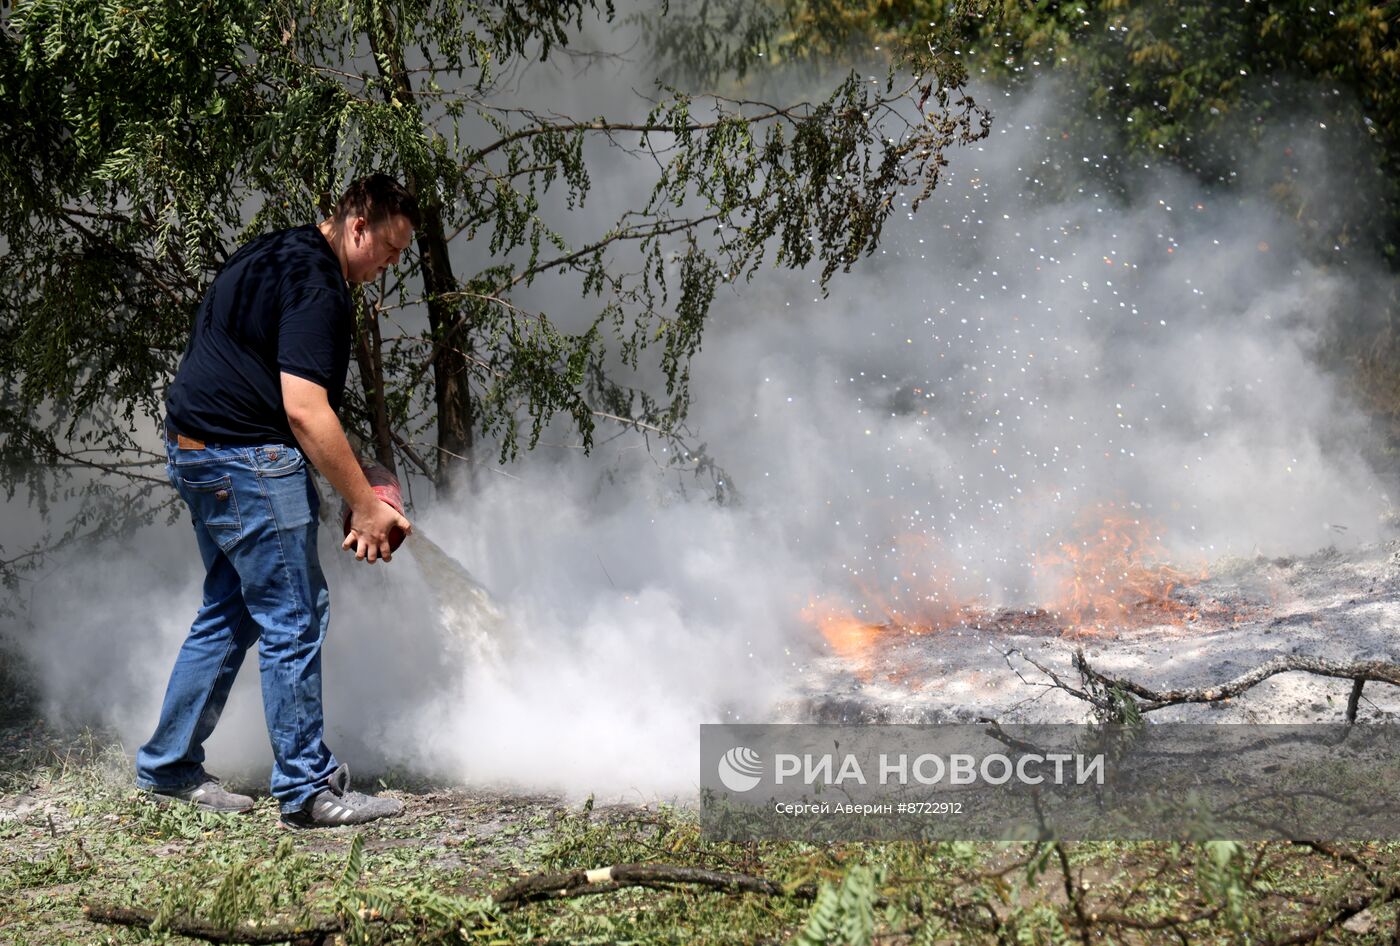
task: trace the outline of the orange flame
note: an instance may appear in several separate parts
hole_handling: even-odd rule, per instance
[[[828,598],[818,598],[811,601],[802,609],[801,616],[804,621],[815,626],[820,632],[837,656],[849,661],[862,659],[869,651],[875,639],[889,626],[869,623],[858,618],[844,603]]]
[[[992,613],[969,597],[960,596],[950,579],[959,572],[931,538],[910,535],[896,540],[891,550],[904,566],[885,588],[865,582],[860,589],[860,605],[836,596],[814,597],[800,613],[803,620],[817,629],[835,654],[853,665],[860,677],[871,677],[877,644],[888,634],[924,634],[968,623],[1019,628],[1030,615],[1040,627],[1058,627],[1063,634],[1075,636],[1157,624],[1182,623],[1198,616],[1192,607],[1172,596],[1180,587],[1206,578],[1204,574],[1192,575],[1165,564],[1166,552],[1149,521],[1109,502],[1088,509],[1063,536],[1056,539],[1051,550],[1034,557],[1035,569],[1050,579],[1054,587],[1045,608]]]
[[[1076,634],[1164,623],[1175,623],[1192,615],[1189,607],[1172,597],[1173,590],[1206,576],[1192,576],[1164,564],[1165,550],[1149,523],[1111,504],[1103,504],[1079,517],[1069,536],[1059,541],[1056,550],[1037,556],[1036,567],[1058,577],[1058,588],[1046,608],[1060,619],[1067,634]]]
[[[920,634],[954,626],[966,620],[977,609],[960,600],[948,577],[953,574],[952,563],[933,539],[913,534],[895,538],[890,549],[901,564],[900,572],[881,587],[867,580],[859,583],[861,605],[837,596],[822,596],[811,599],[801,612],[801,618],[819,631],[835,654],[850,662],[863,663],[871,654],[877,641],[889,633]],[[869,677],[869,671],[862,671],[861,676]]]

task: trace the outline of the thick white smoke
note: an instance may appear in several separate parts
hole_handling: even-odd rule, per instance
[[[737,718],[763,722],[823,644],[799,614],[811,597],[836,594],[860,605],[868,589],[1007,604],[1037,600],[1034,557],[1079,516],[1108,504],[1147,520],[1180,562],[1238,554],[1299,552],[1378,536],[1383,487],[1360,456],[1364,426],[1312,355],[1338,308],[1367,304],[1380,276],[1309,262],[1263,190],[1211,196],[1189,177],[1146,167],[1122,197],[1075,185],[1101,160],[1060,135],[1066,105],[1043,93],[999,100],[992,138],[956,155],[945,183],[917,216],[892,219],[881,250],[820,298],[810,274],[765,273],[720,295],[695,371],[692,425],[738,489],[741,502],[724,508],[631,437],[583,454],[546,445],[506,470],[482,473],[470,497],[418,511],[417,526],[489,589],[500,618],[486,615],[462,578],[431,554],[427,574],[406,554],[386,567],[353,566],[326,537],[334,615],[325,668],[331,746],[355,765],[400,766],[447,777],[606,793],[686,792],[695,786],[699,723]],[[52,712],[113,725],[133,748],[149,734],[172,658],[197,603],[200,576],[186,522],[76,561],[35,591],[30,646]],[[251,658],[211,747],[211,767],[264,767],[269,759]],[[623,160],[602,171],[589,210],[611,219],[608,192],[625,193],[629,167]],[[480,647],[481,621],[495,626],[495,648]]]
[[[697,377],[724,398],[700,398],[698,424],[724,451],[735,479],[756,506],[787,509],[782,532],[828,568],[839,560],[855,586],[890,588],[893,577],[910,571],[909,548],[944,573],[930,584],[1004,604],[1022,603],[1037,593],[1030,563],[1081,516],[1109,506],[1149,523],[1178,562],[1376,539],[1387,499],[1361,453],[1366,424],[1314,358],[1329,323],[1379,299],[1382,277],[1360,265],[1321,265],[1305,260],[1295,227],[1261,189],[1209,194],[1194,180],[1164,168],[1144,168],[1122,197],[1093,188],[1091,167],[1102,156],[1082,153],[1061,135],[1066,105],[1043,94],[1002,104],[992,138],[953,159],[953,173],[917,216],[891,228],[880,254],[820,302],[811,285],[777,278],[748,291],[717,320]],[[1050,186],[1074,199],[1046,199]]]

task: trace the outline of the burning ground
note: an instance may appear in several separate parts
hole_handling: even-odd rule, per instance
[[[765,317],[725,325],[698,376],[731,395],[720,406],[696,404],[705,430],[736,449],[732,470],[747,504],[766,510],[758,540],[770,550],[799,629],[819,655],[799,651],[789,668],[798,690],[782,703],[786,720],[1077,719],[1086,709],[1009,651],[1018,650],[1060,673],[1080,646],[1097,666],[1149,685],[1180,687],[1219,683],[1283,653],[1341,660],[1395,659],[1394,478],[1366,418],[1327,359],[1341,335],[1380,316],[1391,276],[1340,244],[1323,257],[1269,201],[1264,184],[1281,173],[1325,203],[1365,200],[1327,174],[1328,151],[1346,147],[1301,119],[1262,133],[1257,165],[1236,168],[1231,188],[1216,188],[1150,165],[1105,181],[1106,157],[1059,126],[1061,106],[1045,88],[1007,104],[989,141],[958,157],[928,207],[900,226],[860,274],[824,299],[798,285],[752,290]],[[1287,673],[1229,703],[1171,709],[1154,718],[1294,720],[1325,718],[1349,684]],[[1368,688],[1362,712],[1394,712],[1394,687]]]
[[[1343,552],[1330,547],[1307,557],[1222,560],[1210,573],[1189,578],[1165,566],[1120,585],[1112,598],[1097,598],[1092,610],[1071,610],[1074,597],[1056,609],[961,609],[937,624],[862,623],[849,615],[824,614],[817,620],[830,645],[830,654],[814,662],[805,677],[803,693],[784,707],[791,721],[913,723],[994,718],[1004,722],[1066,722],[1084,720],[1093,708],[1055,685],[1046,669],[1073,680],[1072,655],[1081,650],[1097,670],[1156,689],[1204,688],[1224,683],[1278,657],[1300,656],[1337,662],[1396,661],[1400,656],[1400,540]],[[1275,723],[1342,720],[1352,683],[1291,672],[1274,677],[1232,700],[1168,708],[1153,715],[1156,720]],[[1357,718],[1392,722],[1400,710],[1400,689],[1375,684],[1361,701]],[[1105,577],[1099,573],[1070,580],[1071,590]]]

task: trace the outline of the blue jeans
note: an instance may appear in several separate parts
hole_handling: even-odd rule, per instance
[[[198,546],[206,570],[202,604],[176,659],[155,733],[136,755],[137,785],[148,790],[179,791],[205,780],[203,743],[213,731],[248,647],[257,641],[265,717],[275,760],[270,788],[285,812],[300,810],[325,785],[338,763],[323,741],[321,650],[328,626],[329,596],[316,548],[319,500],[300,450],[280,444],[257,446],[212,446],[192,451],[167,444],[167,476],[191,511]]]

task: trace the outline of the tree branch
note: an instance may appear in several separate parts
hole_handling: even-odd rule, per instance
[[[493,896],[497,904],[514,905],[543,900],[608,892],[630,886],[666,887],[675,884],[690,884],[730,892],[753,893],[811,899],[817,891],[809,884],[790,892],[775,882],[753,875],[655,863],[616,865],[599,869],[537,874],[522,879],[504,888]]]
[[[1400,664],[1375,661],[1344,663],[1300,655],[1285,655],[1274,658],[1250,671],[1216,686],[1158,691],[1129,680],[1110,676],[1094,669],[1081,649],[1074,656],[1074,665],[1086,679],[1107,689],[1117,689],[1146,701],[1139,709],[1144,712],[1187,703],[1206,703],[1227,700],[1242,693],[1275,675],[1290,672],[1304,672],[1327,677],[1364,682],[1379,682],[1400,686]],[[1089,697],[1080,691],[1061,687],[1082,699]]]
[[[173,916],[163,924],[163,928],[178,935],[223,944],[247,944],[251,946],[268,946],[289,941],[295,944],[320,944],[326,939],[343,931],[343,924],[335,917],[317,917],[303,923],[258,921],[225,926],[188,916]],[[150,929],[158,917],[156,911],[94,901],[90,901],[83,906],[84,914],[93,922]],[[379,919],[366,915],[363,920]]]

